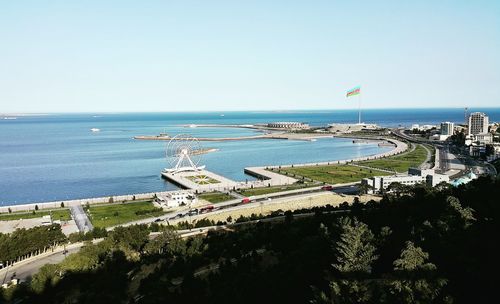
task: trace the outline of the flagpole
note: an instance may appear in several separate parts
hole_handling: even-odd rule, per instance
[[[359,93],[358,96],[358,124],[361,124],[361,93]]]

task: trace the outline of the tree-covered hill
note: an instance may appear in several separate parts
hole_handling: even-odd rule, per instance
[[[172,231],[166,231],[155,239],[149,240],[147,226],[136,226],[115,229],[101,244],[85,246],[80,253],[70,256],[62,264],[45,266],[30,282],[4,292],[5,301],[20,303],[364,303],[490,303],[495,301],[499,242],[498,233],[500,180],[482,178],[455,189],[446,185],[431,189],[421,186],[399,190],[384,197],[380,203],[371,202],[365,205],[357,203],[347,208],[314,208],[315,216],[299,218],[288,212],[284,222],[250,224],[236,227],[234,231],[212,233],[205,237],[181,239]]]

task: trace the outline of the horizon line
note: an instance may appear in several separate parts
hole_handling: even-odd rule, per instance
[[[308,109],[304,108],[302,109],[255,109],[237,110],[233,109],[223,110],[168,110],[170,111],[162,110],[130,111],[56,111],[42,112],[36,111],[22,112],[18,111],[14,112],[1,112],[0,115],[22,115],[26,114],[31,115],[58,114],[84,114],[91,113],[114,114],[137,113],[214,113],[235,112],[288,112],[311,111],[332,111],[353,110],[358,111],[358,108],[328,108]],[[427,109],[466,109],[464,108],[473,109],[500,109],[500,107],[488,106],[466,107],[463,106],[459,107],[389,107],[385,108],[381,107],[373,108],[366,108],[360,110],[380,110]]]

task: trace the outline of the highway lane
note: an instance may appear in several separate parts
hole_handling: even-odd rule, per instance
[[[273,200],[281,197],[290,199],[301,198],[303,194],[310,194],[325,191],[321,189],[321,185],[316,187],[313,187],[266,194],[267,195],[249,196],[252,202],[244,204],[242,203],[241,198],[215,204],[211,204],[218,210],[222,210],[226,211],[230,208],[263,202],[264,203],[268,203],[270,198]],[[119,225],[117,226],[128,226],[138,224],[149,224],[155,222],[166,222],[180,218],[188,217],[189,208],[187,206],[186,208],[157,217],[143,219]],[[357,183],[350,183],[334,186],[334,189],[345,189],[356,184]],[[116,226],[106,228],[108,231],[113,230]],[[194,218],[195,214],[190,217]]]
[[[36,273],[43,266],[47,264],[54,264],[62,262],[67,256],[73,253],[78,252],[84,244],[83,242],[81,243],[77,243],[66,246],[67,253],[65,255],[64,251],[64,247],[58,248],[52,252],[48,252],[26,260],[17,263],[13,265],[0,270],[0,279],[2,280],[2,284],[6,283],[12,279],[18,279],[24,281]]]

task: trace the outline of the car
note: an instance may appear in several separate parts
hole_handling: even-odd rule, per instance
[[[210,205],[205,207],[204,207],[199,210],[199,214],[200,213],[212,212],[214,210],[214,206]]]
[[[188,215],[192,216],[193,215],[198,215],[199,213],[198,209],[193,209],[189,211],[188,214]]]
[[[332,191],[333,189],[334,188],[330,185],[324,185],[326,186],[322,186],[321,189],[321,190],[328,191]]]
[[[153,222],[159,222],[164,221],[160,218],[158,218]]]
[[[246,204],[246,203],[250,203],[252,201],[247,197],[243,198],[241,201],[241,203]]]

